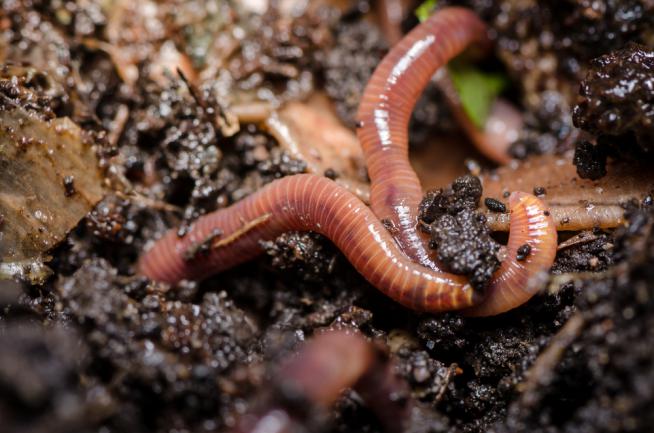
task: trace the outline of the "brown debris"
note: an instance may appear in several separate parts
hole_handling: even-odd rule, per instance
[[[102,198],[101,176],[92,146],[85,142],[81,131],[73,122],[66,118],[45,121],[19,107],[0,112],[0,122],[2,129],[0,136],[0,214],[5,216],[0,244],[0,260],[13,262],[32,258],[40,255],[60,242],[66,235],[92,208]],[[66,179],[75,179],[74,188],[75,193],[71,194]]]
[[[558,245],[557,250],[562,250],[573,247],[578,245],[583,244],[594,241],[594,240],[598,239],[598,236],[590,230],[585,230],[570,238],[562,242]]]
[[[369,196],[369,186],[366,178],[362,152],[355,134],[350,130],[343,126],[331,110],[322,96],[315,96],[308,103],[296,102],[290,102],[267,119],[266,126],[270,133],[291,156],[306,161],[308,172],[323,175],[327,171],[337,174],[335,181],[345,187],[367,203]]]
[[[216,239],[211,242],[211,248],[216,249],[224,247],[234,242],[248,232],[262,224],[266,222],[272,217],[272,213],[266,213],[250,221],[244,221],[242,227],[235,231],[235,232],[224,238]]]

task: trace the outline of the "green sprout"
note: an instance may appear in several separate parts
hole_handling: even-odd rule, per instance
[[[437,4],[437,0],[426,0],[415,10],[415,14],[420,22],[424,22],[431,14],[434,10]]]

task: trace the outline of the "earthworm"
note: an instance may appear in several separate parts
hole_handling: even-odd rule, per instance
[[[508,101],[498,98],[492,105],[484,126],[481,129],[475,125],[463,108],[461,101],[445,68],[443,68],[435,78],[435,83],[441,90],[446,98],[447,103],[459,125],[478,150],[490,159],[500,164],[507,164],[511,159],[508,153],[509,146],[517,139],[524,122],[522,114]],[[380,3],[380,18],[388,43],[395,44],[402,38],[401,21],[410,6],[407,2],[400,0],[388,0]]]
[[[470,316],[488,316],[500,314],[523,304],[538,292],[543,286],[544,282],[542,276],[546,276],[554,261],[557,248],[557,234],[554,221],[541,200],[530,194],[519,192],[511,193],[509,200],[511,210],[510,233],[508,248],[509,257],[503,261],[499,269],[494,275],[487,289],[487,296],[482,303],[469,309],[464,310],[463,313]],[[528,254],[524,260],[517,260],[518,249],[524,245],[528,245]]]
[[[199,279],[229,268],[253,258],[262,252],[259,242],[272,240],[284,232],[295,230],[318,232],[331,239],[363,277],[385,294],[401,304],[414,310],[435,312],[459,309],[477,304],[483,297],[467,283],[465,277],[432,270],[413,262],[402,253],[391,236],[371,210],[355,196],[329,179],[309,174],[299,174],[274,181],[228,208],[216,211],[199,218],[184,237],[179,237],[176,230],[171,230],[142,257],[139,264],[140,272],[154,280],[175,283],[183,279]],[[216,244],[227,238],[229,243]]]
[[[510,162],[509,148],[519,137],[524,124],[524,118],[518,109],[508,101],[498,97],[491,106],[483,131],[473,128],[468,133],[478,149],[486,156],[497,163],[504,164]]]
[[[408,124],[415,103],[436,70],[441,67],[471,44],[488,45],[485,25],[471,10],[455,7],[448,7],[440,10],[405,36],[385,57],[375,71],[364,92],[358,111],[358,126],[357,133],[363,149],[371,182],[371,207],[377,216],[388,223],[395,232],[394,236],[404,253],[417,262],[434,270],[435,266],[428,252],[428,240],[420,235],[416,227],[418,220],[418,206],[424,194],[418,178],[411,166],[408,157]]]
[[[139,270],[152,279],[173,283],[185,278],[196,279],[216,273],[248,260],[262,252],[258,242],[273,239],[285,231],[304,230],[319,232],[332,240],[364,278],[392,299],[411,309],[432,312],[460,309],[476,305],[484,298],[461,277],[440,271],[428,255],[425,243],[416,230],[418,205],[423,196],[420,183],[408,160],[407,127],[409,116],[419,94],[433,72],[472,42],[486,42],[484,25],[471,11],[459,8],[448,8],[440,11],[413,31],[394,48],[379,66],[368,85],[359,111],[360,127],[358,133],[363,146],[372,183],[371,194],[372,211],[353,195],[330,180],[313,175],[297,175],[278,180],[232,206],[200,218],[182,239],[172,230],[140,259]],[[512,258],[503,264],[491,287],[492,296],[477,309],[468,310],[469,315],[490,315],[511,309],[528,299],[534,291],[525,290],[530,296],[520,292],[515,285],[531,283],[533,275],[551,265],[556,249],[556,233],[551,218],[538,218],[529,212],[539,210],[542,217],[545,213],[543,202],[530,195],[515,192],[511,199],[513,214],[509,247]],[[525,263],[517,263],[516,248],[528,242],[534,252]],[[397,230],[394,240],[377,217],[386,221]]]
[[[511,158],[508,152],[510,146],[518,137],[524,122],[522,114],[509,102],[498,97],[492,104],[484,125],[483,130],[477,127],[465,111],[459,96],[446,70],[435,80],[444,95],[447,103],[459,125],[478,150],[486,157],[500,164],[506,164],[510,162]]]
[[[171,230],[140,259],[139,268],[141,273],[155,280],[174,283],[184,279],[197,279],[216,273],[246,261],[261,253],[260,241],[272,240],[284,232],[295,230],[319,232],[331,239],[363,277],[385,294],[406,307],[420,311],[437,312],[460,309],[478,304],[483,298],[482,294],[473,290],[464,277],[426,268],[410,260],[399,250],[392,237],[368,207],[352,194],[329,179],[309,174],[301,174],[278,179],[228,208],[216,211],[198,219],[184,237],[179,237],[176,230]],[[512,214],[509,241],[511,259],[504,263],[495,284],[491,286],[495,300],[484,301],[481,314],[505,311],[516,306],[515,301],[521,298],[514,285],[528,283],[535,272],[551,266],[556,248],[556,230],[541,201],[532,195],[514,192],[510,200]],[[516,248],[528,242],[532,248],[532,253],[525,262],[515,263]]]
[[[317,335],[310,340],[302,344],[297,354],[283,361],[276,371],[268,388],[273,390],[266,401],[249,414],[242,417],[238,424],[238,432],[254,432],[263,431],[262,426],[274,422],[282,427],[274,431],[294,431],[291,426],[312,421],[304,418],[316,418],[310,409],[327,410],[336,401],[345,389],[354,388],[378,417],[388,432],[402,432],[411,406],[408,385],[394,374],[393,366],[384,353],[357,332],[341,330],[330,330]],[[302,407],[309,403],[312,408],[296,408],[298,401]]]

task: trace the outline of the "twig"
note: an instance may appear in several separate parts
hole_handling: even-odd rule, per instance
[[[230,244],[248,232],[267,221],[272,217],[272,213],[266,213],[252,220],[247,222],[243,222],[243,226],[228,236],[220,239],[212,243],[211,248],[214,249],[220,248]]]
[[[136,203],[141,204],[145,206],[156,210],[160,210],[177,213],[182,213],[182,209],[180,207],[161,201],[152,199],[142,195],[133,190],[129,193],[125,193],[117,190],[114,192],[117,197]]]
[[[532,407],[536,405],[540,398],[538,391],[541,388],[549,385],[554,378],[554,371],[566,350],[579,335],[585,325],[585,321],[583,317],[580,313],[574,313],[568,320],[564,326],[552,337],[548,346],[538,357],[532,366],[525,374],[526,380],[517,386],[518,391],[522,393],[519,401],[521,406],[526,407]]]

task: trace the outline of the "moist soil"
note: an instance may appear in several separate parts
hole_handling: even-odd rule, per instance
[[[318,234],[290,232],[263,244],[264,256],[201,282],[186,281],[172,287],[136,275],[136,261],[147,244],[175,226],[182,235],[196,217],[230,205],[275,179],[306,171],[306,163],[282,150],[274,138],[254,122],[234,130],[229,107],[262,99],[274,105],[324,91],[344,124],[354,128],[357,103],[368,78],[389,47],[376,8],[383,2],[316,2],[298,13],[284,9],[282,3],[260,16],[252,2],[148,2],[141,8],[126,2],[80,1],[0,0],[0,61],[4,64],[27,64],[39,73],[28,80],[5,68],[0,81],[0,111],[16,106],[45,118],[70,117],[94,144],[107,195],[47,257],[52,274],[43,285],[0,281],[0,432],[227,432],[263,393],[275,365],[319,329],[356,329],[383,346],[410,387],[415,406],[406,424],[409,432],[649,432],[654,424],[654,215],[651,196],[625,205],[626,223],[613,231],[590,230],[558,252],[547,289],[521,307],[495,318],[472,319],[453,313],[434,315],[414,313],[392,302],[367,283],[328,240]],[[496,44],[495,59],[479,67],[504,73],[512,83],[505,96],[524,109],[528,125],[511,151],[518,157],[576,149],[578,165],[590,176],[601,176],[605,157],[647,159],[652,136],[651,57],[654,6],[649,1],[471,1],[451,2],[473,8],[489,25]],[[421,220],[441,258],[452,271],[466,274],[481,288],[498,265],[500,235],[491,233],[476,210],[481,192],[478,179],[469,175],[426,195]],[[460,136],[437,88],[431,86],[419,104],[410,131],[413,147],[425,146],[426,137],[444,133]],[[356,392],[348,391],[334,406],[322,428],[325,432],[376,432],[384,429]],[[602,91],[616,86],[623,71],[637,85],[619,101],[620,136],[633,138],[634,146],[598,148],[610,129],[600,122],[608,104]],[[412,3],[401,26],[406,30],[416,24]],[[560,241],[578,234],[560,233]]]

